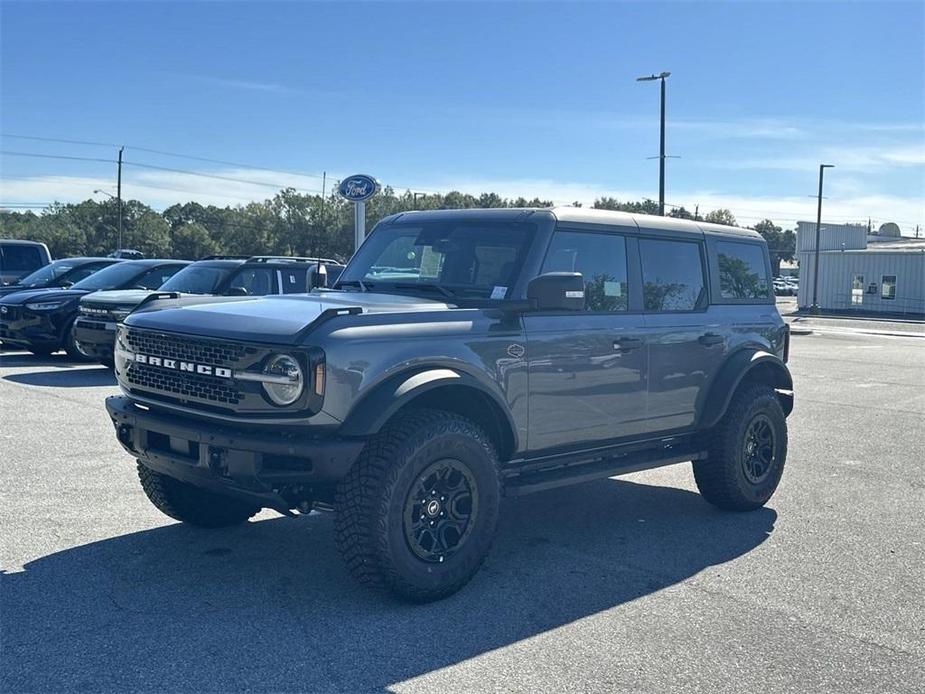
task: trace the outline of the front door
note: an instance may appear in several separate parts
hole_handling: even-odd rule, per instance
[[[644,343],[641,316],[630,311],[638,297],[631,302],[626,249],[636,240],[615,232],[596,232],[559,229],[554,234],[541,272],[581,272],[585,282],[586,309],[580,312],[527,313],[524,317],[527,346],[529,390],[529,423],[528,446],[532,452],[583,443],[589,446],[640,433],[645,427],[647,354]]]

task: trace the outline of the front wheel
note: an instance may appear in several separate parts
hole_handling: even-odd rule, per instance
[[[693,462],[694,477],[699,490],[706,500],[719,508],[741,511],[754,510],[764,505],[775,492],[783,473],[787,450],[787,429],[785,416],[774,390],[768,386],[757,384],[739,390],[730,403],[726,414],[711,435],[707,459]]]
[[[260,511],[260,508],[234,498],[210,492],[151,470],[139,462],[137,469],[142,488],[148,498],[155,507],[167,516],[186,523],[207,528],[219,528],[241,524]]]
[[[498,520],[501,493],[497,456],[493,444],[482,429],[469,420],[447,411],[421,410],[403,415],[370,439],[352,469],[337,487],[335,531],[338,546],[352,575],[365,585],[390,589],[396,595],[414,602],[426,602],[446,597],[463,587],[478,570],[489,550]]]

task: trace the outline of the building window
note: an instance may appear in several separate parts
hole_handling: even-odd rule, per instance
[[[894,300],[896,297],[896,276],[888,276],[884,275],[881,279],[881,299]]]
[[[851,287],[851,303],[855,305],[859,305],[863,303],[864,285],[864,275],[854,275]]]

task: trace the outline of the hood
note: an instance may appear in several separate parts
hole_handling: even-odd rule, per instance
[[[295,344],[299,340],[301,331],[309,327],[325,310],[358,307],[365,313],[403,312],[449,310],[445,302],[409,296],[363,292],[325,291],[311,294],[256,297],[186,297],[154,301],[131,315],[124,321],[127,326],[236,340]]]
[[[155,292],[152,290],[145,290],[135,289],[133,290],[110,290],[98,291],[88,294],[81,299],[81,304],[87,304],[111,306],[135,306],[148,296]]]
[[[36,289],[24,290],[1,297],[0,302],[10,305],[22,305],[26,303],[40,300],[44,301],[77,299],[88,293],[86,290],[82,290],[55,288]]]

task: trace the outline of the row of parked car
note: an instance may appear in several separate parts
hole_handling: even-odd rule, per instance
[[[134,310],[149,300],[167,293],[179,295],[252,296],[304,293],[316,287],[330,286],[339,276],[344,266],[334,259],[281,256],[210,256],[195,262],[171,259],[130,260],[113,257],[78,257],[52,261],[29,274],[0,287],[0,342],[5,348],[24,349],[38,355],[47,355],[63,349],[72,359],[97,361],[109,366],[113,365],[116,325]]]
[[[797,278],[787,276],[789,277],[777,277],[773,278],[773,289],[776,296],[794,296],[798,294],[799,286],[799,282]]]

